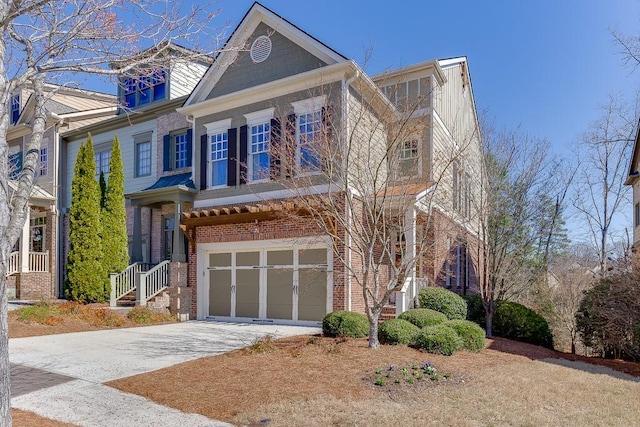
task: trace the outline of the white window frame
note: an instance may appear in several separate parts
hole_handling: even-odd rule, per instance
[[[40,148],[40,165],[39,176],[44,176],[48,175],[48,148],[49,147],[45,146]]]
[[[187,156],[188,152],[188,146],[190,141],[187,138],[187,130],[175,134],[171,136],[173,145],[172,149],[173,153],[173,170],[177,170],[186,168],[190,160]],[[185,149],[179,150],[179,144]],[[180,154],[184,154],[184,157],[179,159]],[[178,142],[180,138],[183,138],[183,141]],[[177,162],[181,162],[180,164]]]
[[[421,151],[422,139],[417,135],[411,135],[401,141],[401,146],[398,155],[398,165],[396,169],[396,177],[400,178],[422,177],[422,160]],[[408,161],[415,160],[417,170],[413,171],[409,171],[409,173],[405,173],[400,166],[402,162]],[[414,151],[414,148],[407,149],[407,144],[413,144],[415,141],[415,156],[406,156],[407,153]]]
[[[267,153],[269,165],[271,160],[270,145],[271,121],[274,117],[275,108],[270,108],[250,113],[244,115],[246,120],[247,128],[247,183],[252,183],[265,182],[269,181],[270,177],[269,171],[267,170],[266,176],[258,179],[254,179],[253,168],[253,156],[259,154]],[[260,125],[264,125],[268,126],[268,130],[266,134],[266,140],[261,143],[265,144],[265,150],[253,152],[252,136],[253,136],[252,128]]]
[[[204,125],[207,130],[207,152],[200,155],[207,155],[207,181],[206,188],[209,189],[223,188],[228,187],[228,177],[226,180],[224,185],[213,185],[213,162],[223,161],[228,162],[229,145],[237,141],[230,141],[228,137],[228,131],[231,127],[232,118],[229,118],[214,122],[205,124]],[[212,137],[222,134],[227,134],[227,154],[225,158],[215,160],[212,160]]]
[[[110,163],[112,152],[112,147],[113,146],[110,145],[103,147],[94,150],[94,158],[96,165],[96,173],[95,177],[99,182],[100,177],[100,173],[103,172],[104,174],[105,182],[108,182],[108,178],[110,173]],[[108,152],[108,161],[106,166],[106,170],[102,170],[102,157]]]
[[[140,140],[135,142],[135,177],[145,177],[151,175],[152,171],[152,154],[151,139],[147,140]],[[141,148],[144,144],[148,147],[141,153]],[[144,152],[145,156],[144,159],[140,154]],[[146,164],[142,164],[143,159]],[[143,166],[145,170],[143,172]]]
[[[302,147],[300,127],[300,120],[301,116],[319,114],[319,138],[322,138],[323,127],[322,109],[327,106],[327,100],[325,95],[315,97],[291,103],[294,109],[294,113],[296,117],[295,130],[295,165],[296,175],[301,176],[316,175],[322,172],[321,166],[317,168],[317,170],[312,169],[308,170],[302,170]],[[319,158],[320,166],[323,160],[324,159]]]

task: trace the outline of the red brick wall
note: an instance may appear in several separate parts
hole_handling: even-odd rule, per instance
[[[21,299],[47,299],[56,298],[54,280],[53,282],[51,273],[38,273],[31,272],[27,273],[18,273],[14,275],[16,287],[16,298]]]

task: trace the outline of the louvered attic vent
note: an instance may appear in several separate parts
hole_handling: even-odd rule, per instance
[[[254,40],[251,46],[250,53],[251,58],[254,63],[260,63],[266,60],[271,53],[272,45],[270,38],[267,36],[263,35]]]

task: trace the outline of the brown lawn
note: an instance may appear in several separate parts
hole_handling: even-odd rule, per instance
[[[305,336],[273,341],[273,352],[259,353],[248,348],[219,356],[205,358],[149,373],[107,383],[121,390],[141,395],[168,406],[240,425],[262,425],[259,421],[270,420],[269,426],[452,425],[461,426],[494,425],[553,426],[558,425],[637,425],[640,414],[640,364],[582,358],[503,339],[487,340],[487,347],[480,353],[459,352],[451,357],[432,355],[402,346],[385,346],[377,351],[366,349],[366,340],[342,340]],[[409,367],[431,361],[441,377],[438,381],[417,380],[411,386],[398,371],[401,366]],[[374,385],[375,378],[384,378],[391,363],[397,366],[391,381],[383,386]],[[403,379],[399,386],[392,381],[398,377]]]
[[[34,413],[20,410],[16,409],[12,409],[13,426],[16,427],[61,427],[74,426],[74,425],[42,417]]]

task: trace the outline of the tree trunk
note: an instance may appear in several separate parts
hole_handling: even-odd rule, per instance
[[[488,337],[492,337],[493,318],[494,312],[494,304],[492,301],[487,307],[487,309],[485,309],[485,314],[486,320],[485,324],[486,328],[486,336]]]
[[[379,349],[380,345],[378,337],[378,321],[379,315],[381,310],[372,314],[369,320],[370,324],[369,333],[368,347],[372,349]]]
[[[0,394],[0,426],[12,426],[10,394],[10,367],[9,363],[8,332],[8,305],[6,271],[7,265],[6,261],[8,257],[5,255],[4,247],[0,256],[0,349],[0,390],[3,390]]]

